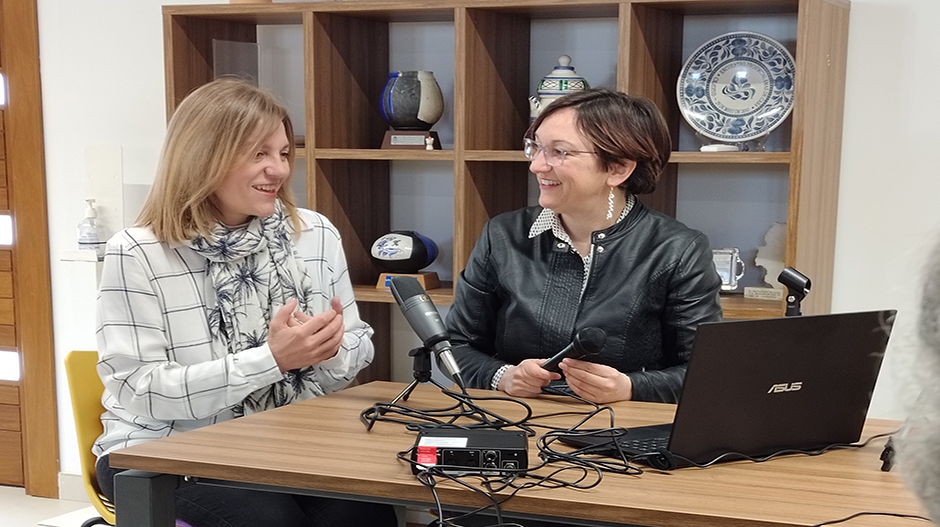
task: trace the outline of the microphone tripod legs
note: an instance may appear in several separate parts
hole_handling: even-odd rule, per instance
[[[390,406],[396,404],[402,400],[406,401],[416,387],[423,382],[428,382],[438,387],[442,390],[446,390],[446,388],[438,382],[432,378],[430,378],[426,381],[422,381],[418,379],[413,380],[402,392],[389,403]]]
[[[397,404],[401,401],[407,401],[414,389],[421,383],[429,382],[443,390],[447,389],[432,378],[430,351],[425,347],[418,347],[410,351],[409,355],[413,357],[413,374],[414,380],[389,403],[377,403],[373,406],[367,422],[367,430],[371,430],[376,421],[387,413],[389,409]],[[466,393],[461,382],[460,388]]]

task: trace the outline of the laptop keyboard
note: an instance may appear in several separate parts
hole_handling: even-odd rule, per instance
[[[656,437],[654,438],[634,439],[630,440],[625,438],[618,441],[622,449],[628,452],[639,453],[649,453],[667,449],[669,437]]]

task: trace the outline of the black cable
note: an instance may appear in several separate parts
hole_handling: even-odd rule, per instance
[[[840,519],[826,521],[814,524],[810,527],[823,527],[823,526],[836,524],[848,521],[861,516],[884,516],[911,519],[921,520],[929,522],[932,521],[930,519],[922,516],[898,513],[882,512],[875,512],[865,511],[863,512],[859,512]]]
[[[425,466],[411,458],[417,447],[413,446],[407,450],[396,453],[397,458],[417,469],[417,478],[427,486],[426,480],[433,482],[435,477],[445,478],[484,496],[489,500],[490,504],[444,521],[443,525],[456,525],[449,520],[464,518],[492,509],[497,517],[498,525],[516,525],[503,523],[501,515],[500,505],[516,495],[520,490],[536,487],[554,488],[567,487],[583,490],[593,488],[600,483],[602,476],[601,471],[595,469],[593,473],[595,477],[588,481],[591,472],[586,467],[576,466],[560,467],[545,475],[537,476],[530,473],[548,466],[546,462],[526,469],[497,469],[488,474],[475,467],[439,465]],[[572,480],[561,479],[558,475],[575,470],[578,476]],[[464,481],[465,477],[479,478],[481,488]],[[511,487],[513,492],[499,498],[493,495]],[[517,485],[518,479],[533,479]]]
[[[553,387],[547,385],[542,387],[542,393],[553,395],[557,395],[570,397],[579,401],[583,403],[591,405],[598,409],[599,405],[593,402],[578,395],[569,389],[570,390],[564,390]]]
[[[368,427],[370,421],[379,420],[403,424],[410,430],[415,431],[442,428],[478,429],[485,428],[500,429],[515,427],[525,430],[530,437],[535,435],[534,427],[550,430],[537,440],[542,461],[539,466],[522,469],[498,469],[503,478],[486,478],[476,467],[438,465],[417,469],[418,474],[424,471],[452,480],[463,486],[469,486],[455,474],[483,477],[481,485],[488,491],[473,487],[475,491],[488,496],[491,504],[468,514],[475,514],[493,508],[500,522],[499,504],[513,496],[521,489],[537,487],[553,488],[564,487],[588,489],[598,485],[602,479],[604,471],[632,475],[641,474],[642,470],[628,462],[625,453],[621,452],[620,460],[581,457],[578,452],[569,453],[561,452],[551,447],[552,442],[565,435],[594,435],[608,433],[611,437],[623,435],[626,431],[612,427],[603,429],[577,430],[600,413],[607,413],[609,424],[614,425],[613,408],[588,402],[594,408],[590,411],[565,411],[533,416],[531,406],[517,399],[500,396],[472,396],[444,389],[443,393],[456,400],[456,404],[443,409],[429,410],[418,410],[400,405],[379,403],[363,411],[359,417]],[[504,401],[520,405],[526,410],[525,418],[513,421],[480,407],[478,401]],[[536,422],[535,419],[547,419],[567,415],[576,415],[582,418],[572,427],[563,428]],[[537,476],[532,473],[554,462],[566,462],[568,466],[557,468],[547,475]],[[398,454],[399,459],[417,468],[418,463],[412,458],[415,446]],[[508,487],[515,489],[500,501],[491,495]],[[575,471],[575,478],[565,478],[571,471]],[[401,415],[400,419],[387,414]],[[527,478],[532,481],[517,482]]]
[[[439,518],[443,518],[443,508],[435,488],[436,482],[432,475],[426,470],[415,475],[418,481],[430,489],[437,509]]]
[[[504,396],[494,396],[480,395],[472,396],[466,393],[459,393],[444,389],[442,392],[460,402],[461,404],[473,409],[473,415],[479,415],[480,426],[470,426],[467,428],[493,428],[498,429],[512,427],[517,427],[523,429],[529,437],[535,436],[535,432],[525,424],[531,419],[533,412],[532,408],[525,402],[516,398]],[[476,401],[499,401],[510,402],[521,406],[527,411],[525,416],[522,420],[511,421],[480,406]],[[495,421],[488,419],[491,415]]]
[[[882,462],[881,471],[890,471],[893,467],[895,462],[896,452],[893,442],[893,437],[890,436],[879,458]]]
[[[537,438],[536,443],[540,456],[545,463],[558,462],[565,462],[603,472],[609,472],[627,475],[637,475],[642,474],[643,470],[632,464],[627,454],[622,451],[620,442],[614,439],[625,436],[628,430],[621,428],[612,428],[592,430],[578,430],[574,427],[570,429],[550,431]],[[617,455],[612,455],[607,449],[601,456],[594,456],[592,450],[594,446],[585,447],[568,452],[559,451],[551,446],[554,442],[566,437],[577,438],[587,436],[610,437]]]
[[[758,463],[764,462],[779,456],[786,455],[797,454],[811,456],[817,456],[835,449],[840,449],[861,448],[866,446],[872,441],[879,438],[892,436],[899,431],[895,431],[886,433],[872,435],[861,443],[834,443],[813,451],[808,451],[796,449],[784,449],[762,457],[755,457],[737,452],[726,452],[705,463],[696,463],[682,456],[672,454],[676,459],[682,461],[690,466],[701,468],[706,468],[718,462],[726,460],[746,460]],[[641,460],[651,456],[660,455],[660,452],[650,452],[631,457],[632,460]]]
[[[519,428],[525,431],[528,436],[534,436],[535,432],[524,424],[532,417],[532,408],[526,403],[518,399],[502,396],[473,396],[444,389],[441,392],[455,400],[455,404],[444,408],[420,410],[399,404],[377,403],[360,412],[360,420],[369,429],[378,421],[398,423],[413,431],[430,428],[491,429]],[[508,419],[482,407],[475,401],[503,401],[517,405],[523,409],[525,414],[521,419]],[[404,418],[390,417],[394,414]],[[461,418],[464,422],[458,423]]]
[[[608,428],[615,428],[615,418],[613,409],[608,406],[601,406],[592,403],[594,410],[586,412],[584,411],[566,411],[530,416],[530,422],[525,423],[531,427],[536,428],[536,427],[559,431],[572,431],[576,430],[602,412],[608,412],[609,424]],[[548,419],[560,416],[583,416],[581,420],[571,426],[563,428],[531,422],[536,419]]]
[[[431,489],[437,510],[438,517],[436,521],[437,525],[446,526],[458,526],[452,522],[493,508],[497,518],[497,525],[504,526],[499,507],[500,502],[489,492],[484,491],[465,483],[455,476],[444,472],[444,468],[439,466],[424,468],[418,472],[417,477],[420,482]],[[434,487],[436,484],[435,475],[442,477],[459,484],[473,491],[481,494],[489,500],[491,504],[451,518],[445,518],[443,507]],[[397,457],[414,465],[418,465],[408,457],[413,448],[408,451],[398,452]]]
[[[600,484],[604,472],[631,475],[643,474],[643,469],[631,463],[652,456],[662,456],[663,452],[651,452],[638,455],[627,455],[618,439],[628,433],[627,429],[615,427],[613,408],[601,406],[566,392],[558,392],[592,405],[594,409],[587,412],[565,411],[534,416],[531,406],[521,400],[503,396],[475,396],[442,388],[441,392],[455,400],[455,404],[445,408],[421,410],[398,404],[378,403],[360,412],[360,420],[369,428],[377,421],[400,423],[413,431],[441,428],[474,429],[494,429],[517,428],[524,430],[529,437],[535,435],[534,427],[549,430],[535,440],[542,463],[525,469],[501,469],[484,472],[479,467],[436,465],[424,467],[411,458],[416,446],[396,454],[398,458],[412,466],[419,481],[432,491],[439,516],[437,523],[443,527],[461,527],[452,521],[493,509],[499,526],[519,525],[503,523],[500,505],[522,490],[535,487],[588,489]],[[490,503],[473,511],[446,519],[435,488],[435,476],[445,478],[486,497]],[[754,457],[736,452],[725,453],[706,463],[695,463],[681,456],[670,455],[690,466],[704,468],[729,458],[750,460],[759,463],[785,454],[819,455],[833,449],[864,447],[875,439],[892,435],[897,432],[873,435],[861,443],[828,445],[815,451],[785,449],[763,457]],[[563,452],[551,446],[563,437],[597,436],[610,438],[610,442]],[[508,419],[480,406],[477,401],[503,401],[518,405],[526,411],[523,419]],[[545,419],[568,415],[583,416],[574,426],[564,428],[538,423],[533,419]],[[579,429],[603,411],[609,414],[610,427],[599,429]],[[925,519],[921,517],[888,513],[862,512],[843,519],[818,524],[814,527],[843,522],[861,515],[876,514]],[[568,464],[539,477],[533,473],[557,461]],[[461,477],[476,477],[481,479],[479,487],[463,481]],[[510,487],[513,491],[500,499],[493,495]],[[573,470],[579,475],[572,480],[559,478]]]

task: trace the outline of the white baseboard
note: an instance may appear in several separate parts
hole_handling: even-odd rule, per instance
[[[90,501],[84,487],[81,474],[62,473],[61,471],[58,475],[59,499],[85,502],[90,503]]]

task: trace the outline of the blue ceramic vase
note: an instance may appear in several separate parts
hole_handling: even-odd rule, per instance
[[[391,127],[395,130],[403,130],[428,131],[442,116],[444,107],[442,93],[431,71],[396,71],[390,73],[382,93],[381,106],[383,116]]]

